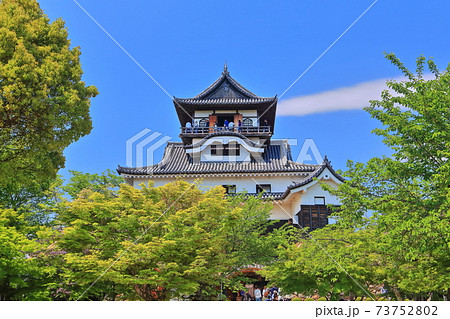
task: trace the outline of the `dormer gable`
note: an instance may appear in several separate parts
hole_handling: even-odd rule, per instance
[[[194,144],[185,146],[186,153],[190,155],[194,162],[243,162],[262,161],[262,157],[265,150],[265,145],[251,141],[243,135],[238,133],[227,132],[226,134],[220,133],[215,133],[211,134]]]

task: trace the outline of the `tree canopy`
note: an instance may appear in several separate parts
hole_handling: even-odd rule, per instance
[[[387,81],[387,87],[392,90],[383,91],[380,100],[371,101],[366,111],[381,122],[382,128],[372,131],[384,138],[384,142],[394,151],[391,157],[373,158],[366,163],[348,163],[348,170],[342,174],[348,180],[336,189],[324,186],[330,192],[338,196],[342,204],[335,214],[338,222],[327,231],[328,238],[343,239],[342,245],[323,245],[335,259],[347,267],[349,274],[361,281],[365,286],[385,284],[398,300],[410,295],[431,297],[432,292],[437,295],[447,291],[449,295],[450,271],[450,165],[448,160],[450,156],[450,65],[443,71],[439,71],[432,59],[428,60],[421,56],[416,60],[416,73],[411,72],[394,54],[386,54],[386,58],[402,71],[406,79],[402,81]],[[325,270],[335,267],[320,264],[317,259],[307,258],[317,246],[316,241],[305,239],[298,248],[288,249],[299,251],[302,256],[283,255],[279,263],[268,269],[268,274],[274,281],[280,270],[285,269],[284,278],[297,282],[300,275],[316,276],[309,286],[323,291],[315,280],[322,277]],[[355,256],[366,256],[371,262],[359,269],[353,268],[362,262],[348,263]],[[435,79],[424,80],[426,66]],[[321,240],[325,230],[311,232]],[[340,270],[336,267],[329,279],[336,277]],[[305,290],[300,284],[290,289]],[[329,292],[334,293],[336,289],[328,287]],[[347,239],[341,237],[344,232],[348,234]],[[330,264],[332,259],[323,256]],[[316,269],[314,273],[310,273],[311,269]],[[323,274],[317,277],[317,271]]]
[[[90,99],[98,94],[95,86],[87,86],[81,79],[83,73],[80,62],[80,49],[76,47],[72,48],[63,19],[50,22],[35,0],[2,0],[0,4],[0,172],[0,184],[17,183],[24,186],[29,181],[51,180],[56,177],[56,173],[64,164],[63,150],[70,144],[91,131],[92,125],[89,113]]]
[[[42,201],[39,212],[53,214],[52,224],[39,223],[29,217],[37,213],[33,205],[26,205],[18,209],[0,209],[0,241],[4,244],[0,250],[0,299],[13,300],[72,300],[76,299],[89,300],[167,300],[173,298],[197,300],[220,300],[220,286],[240,290],[249,279],[242,276],[241,270],[253,264],[269,262],[275,257],[278,245],[283,242],[282,234],[266,234],[271,205],[257,198],[243,194],[230,198],[226,198],[222,187],[201,190],[197,185],[179,181],[159,187],[142,184],[140,189],[125,184],[115,187],[118,178],[108,171],[101,175],[76,173],[67,186],[55,185],[55,193],[60,195],[63,189],[70,190],[73,200],[59,196],[55,201]],[[99,177],[102,183],[91,182]]]

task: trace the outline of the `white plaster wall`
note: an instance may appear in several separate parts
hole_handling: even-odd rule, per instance
[[[315,184],[312,187],[308,188],[302,196],[301,204],[306,205],[314,205],[314,197],[317,196],[325,197],[325,204],[329,204],[338,205],[340,204],[337,198],[326,191],[322,189],[321,183],[319,182]],[[334,181],[326,180],[322,180],[322,182],[326,183],[332,186],[337,187],[337,185]]]
[[[338,184],[332,180],[322,180],[317,182],[309,188],[304,188],[303,191],[292,193],[283,201],[279,201],[280,205],[274,203],[270,219],[280,219],[284,220],[292,218],[288,215],[295,216],[300,209],[300,205],[314,205],[314,197],[317,196],[325,197],[325,204],[329,204],[340,205],[338,199],[321,188],[321,181],[337,188]],[[202,177],[200,186],[206,188],[213,187],[219,185],[236,185],[237,192],[241,192],[245,191],[252,193],[256,193],[256,184],[271,184],[271,192],[284,192],[288,185],[292,184],[292,181],[300,181],[305,177],[295,176],[231,176],[229,177]],[[176,178],[157,178],[153,179],[155,187],[161,186],[176,180]],[[147,184],[150,179],[134,179],[132,186],[137,187],[142,183]],[[182,179],[188,182],[192,183],[200,178],[188,177]]]
[[[256,177],[248,176],[237,176],[233,177],[207,177],[201,178],[203,187],[204,186],[212,187],[218,185],[236,185],[237,192],[246,191],[250,193],[256,193],[256,184],[271,184],[271,188],[272,192],[284,192],[287,186],[292,183],[293,180],[300,180],[301,178],[294,176],[254,176]],[[176,180],[175,178],[154,178],[154,185],[156,187],[161,186]],[[149,179],[141,178],[143,179],[135,179],[132,186],[136,187],[142,183],[148,183]],[[182,179],[188,182],[193,182],[195,178],[189,177],[191,178],[184,178]]]
[[[235,108],[234,110],[215,110],[215,111],[216,114],[220,114],[233,113],[233,114],[237,112],[236,111]]]
[[[293,216],[296,212],[291,211],[291,208],[289,207],[284,207],[283,206],[284,210],[277,204],[274,204],[273,209],[272,208],[270,219],[274,219],[287,220],[293,218],[290,216]]]
[[[245,117],[257,117],[257,110],[239,110],[238,112],[242,114],[244,118]]]
[[[213,114],[213,110],[199,110],[194,112],[194,117],[196,118],[200,118],[209,117],[210,114]],[[257,110],[238,110],[238,113],[242,114],[244,118],[245,117],[257,117]],[[236,109],[232,110],[216,110],[215,112],[216,114],[227,113],[236,113]]]
[[[194,113],[194,117],[197,118],[197,117],[199,118],[210,117],[208,116],[214,112],[211,110],[201,110],[199,111],[195,111]]]

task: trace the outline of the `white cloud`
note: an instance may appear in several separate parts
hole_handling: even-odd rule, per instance
[[[296,97],[279,101],[278,106],[277,115],[282,116],[295,116],[318,113],[346,110],[362,109],[364,107],[369,106],[369,100],[373,100],[380,99],[381,93],[386,88],[386,83],[387,79],[379,79],[361,83],[355,85],[310,95]],[[423,76],[426,80],[434,78],[434,76],[428,74]],[[400,77],[394,80],[400,81],[406,78]]]

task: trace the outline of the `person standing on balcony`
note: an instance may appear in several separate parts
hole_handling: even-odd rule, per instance
[[[228,130],[228,127],[229,123],[227,119],[225,119],[224,124],[224,130]]]
[[[230,121],[228,126],[230,131],[234,131],[234,122],[231,121],[231,123]]]
[[[190,121],[189,121],[185,123],[187,124],[185,126],[186,130],[186,133],[190,133],[191,131],[192,125]]]
[[[198,120],[195,120],[194,125],[194,133],[198,133],[198,130],[199,124]]]
[[[264,119],[263,124],[264,128],[264,132],[268,132],[268,127],[269,125],[267,119]]]
[[[238,120],[238,132],[241,132],[242,128],[242,124],[241,120]]]

